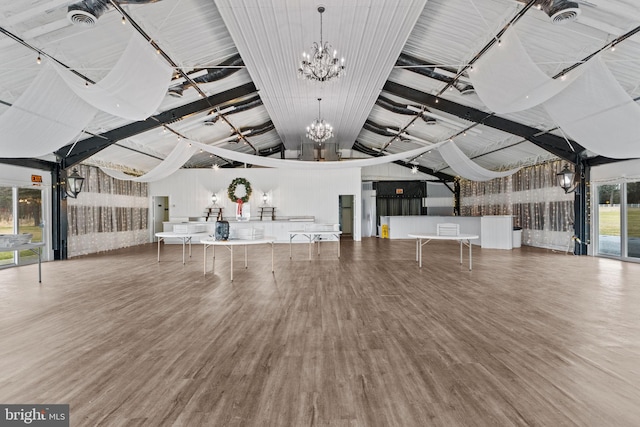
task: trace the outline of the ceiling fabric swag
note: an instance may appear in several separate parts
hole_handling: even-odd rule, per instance
[[[553,79],[540,70],[525,50],[514,28],[510,27],[500,38],[500,44],[496,43],[482,56],[477,60],[468,74],[475,90],[482,102],[494,112],[500,114],[525,110],[536,106],[556,95],[566,88],[575,79],[582,74],[582,67],[578,67],[561,78]]]
[[[640,107],[620,85],[599,56],[583,66],[585,72],[564,91],[544,104],[545,109],[558,125],[573,139],[587,149],[599,155],[619,159],[640,157]]]
[[[105,168],[100,168],[104,173],[116,179],[133,181],[138,182],[151,182],[163,179],[174,173],[184,165],[198,149],[188,142],[184,141],[179,141],[176,146],[166,158],[157,166],[145,174],[139,177],[128,175],[121,171]]]
[[[289,169],[324,170],[340,169],[371,166],[381,164],[389,163],[398,160],[404,160],[416,157],[428,151],[435,149],[443,143],[438,143],[431,145],[400,153],[362,159],[335,161],[326,161],[322,162],[279,159],[275,158],[258,156],[234,151],[201,143],[195,141],[191,141],[196,148],[201,149],[222,158],[239,162],[266,167]]]
[[[171,81],[173,69],[155,50],[145,39],[136,33],[133,33],[125,50],[115,65],[105,77],[96,83],[87,85],[86,81],[65,68],[55,67],[57,71],[67,84],[78,96],[94,107],[113,115],[132,120],[143,120],[154,114],[165,96]]]
[[[505,177],[513,174],[521,168],[517,168],[506,171],[498,172],[489,170],[482,167],[477,164],[470,159],[457,147],[453,141],[448,141],[441,146],[438,151],[450,168],[454,170],[456,174],[464,178],[474,181],[488,181],[492,179]]]
[[[2,136],[0,144],[0,157],[36,157],[46,155],[59,149],[74,139],[91,121],[96,114],[96,110],[74,94],[56,72],[50,62],[45,59],[42,64],[42,68],[30,85],[7,111],[0,116],[0,132]]]

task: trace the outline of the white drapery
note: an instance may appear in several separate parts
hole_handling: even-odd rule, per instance
[[[57,71],[71,89],[89,104],[112,115],[132,120],[144,120],[154,113],[166,95],[171,79],[173,69],[153,48],[144,38],[137,34],[133,34],[125,50],[113,68],[105,77],[95,84],[87,86],[85,81],[70,71],[61,67],[56,67]]]
[[[49,154],[72,142],[91,121],[99,109],[111,114],[131,120],[144,120],[155,112],[165,95],[171,80],[172,69],[140,35],[133,33],[128,45],[117,63],[104,79],[94,85],[85,86],[85,81],[68,70],[55,66],[45,58],[42,69],[27,89],[0,118],[0,157],[36,157]]]
[[[151,182],[166,178],[183,166],[186,161],[199,150],[205,151],[223,158],[240,162],[267,167],[291,169],[306,169],[310,170],[327,169],[337,169],[370,166],[376,164],[388,163],[397,160],[415,157],[425,152],[437,148],[441,143],[392,155],[345,161],[321,162],[275,159],[242,153],[194,141],[181,140],[167,157],[156,167],[140,177],[135,177],[120,171],[103,167],[99,168],[105,173],[113,178],[138,182]],[[217,144],[228,141],[237,137],[231,136],[213,144]]]
[[[603,62],[598,56],[583,66],[585,69],[581,77],[573,82],[560,94],[544,103],[545,110],[568,135],[584,147],[600,155],[613,158],[640,158],[640,107],[623,89]]]
[[[74,94],[59,76],[49,62],[45,61],[42,69],[27,89],[6,112],[0,116],[0,132],[1,138],[0,157],[36,157],[45,155],[53,152],[72,141],[88,125],[95,115],[96,110]]]
[[[487,181],[492,179],[505,177],[513,174],[519,170],[520,168],[499,172],[489,170],[482,167],[477,164],[470,159],[457,147],[453,141],[448,141],[439,147],[439,152],[447,164],[461,177],[474,181]]]
[[[558,94],[563,90],[574,80],[583,73],[580,67],[570,72],[561,79],[552,79],[539,69],[525,50],[514,28],[510,27],[502,36],[500,46],[496,43],[474,64],[473,69],[469,71],[469,77],[476,92],[485,105],[495,112],[501,114],[524,110],[536,106]]]
[[[440,146],[443,142],[400,153],[362,159],[322,162],[279,159],[274,158],[257,156],[238,152],[193,141],[191,141],[195,147],[202,150],[223,158],[249,164],[267,167],[293,169],[321,170],[342,169],[346,168],[363,167],[392,162],[398,160],[404,160],[416,157],[424,153],[435,149]]]
[[[166,178],[182,167],[198,150],[193,144],[187,141],[180,140],[168,156],[157,166],[145,174],[139,177],[135,177],[127,174],[121,171],[101,167],[100,169],[109,176],[121,180],[125,180],[137,182],[151,182]]]
[[[542,104],[557,125],[573,139],[585,148],[599,155],[614,158],[640,158],[640,107],[620,85],[598,55],[586,64],[573,70],[563,77],[555,80],[543,73],[532,60],[523,47],[514,29],[510,28],[502,37],[500,47],[496,44],[476,62],[469,76],[481,100],[495,113],[508,113],[526,109]]]

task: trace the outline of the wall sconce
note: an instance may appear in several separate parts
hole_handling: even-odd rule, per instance
[[[572,189],[571,188],[574,183],[574,176],[575,176],[574,172],[570,170],[566,163],[563,168],[560,172],[556,174],[558,181],[558,185],[564,190],[565,194],[567,194],[576,191],[577,185]]]
[[[214,193],[213,192],[211,200],[214,206],[218,205],[217,204],[217,195]]]
[[[267,193],[263,193],[262,199],[264,204],[266,205],[268,200],[268,196]]]
[[[66,182],[66,186],[65,191],[67,196],[73,198],[77,198],[78,194],[82,191],[82,189],[85,178],[80,176],[76,168],[74,168],[71,175],[67,176]]]

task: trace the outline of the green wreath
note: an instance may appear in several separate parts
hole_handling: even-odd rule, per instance
[[[244,178],[235,178],[231,183],[228,188],[228,195],[229,199],[233,202],[240,200],[244,203],[248,202],[252,192],[251,186],[249,182]],[[235,195],[236,188],[239,184],[245,186],[246,193],[244,197],[240,198]]]

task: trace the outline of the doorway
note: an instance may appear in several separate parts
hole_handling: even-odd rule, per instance
[[[157,238],[155,236],[156,233],[164,231],[164,227],[163,222],[169,222],[169,200],[168,196],[154,196],[153,199],[153,242],[157,241]]]
[[[339,195],[339,222],[340,228],[343,236],[353,236],[354,222],[354,195]]]

